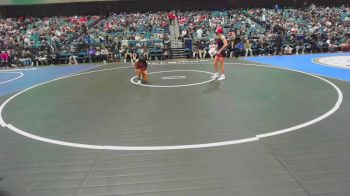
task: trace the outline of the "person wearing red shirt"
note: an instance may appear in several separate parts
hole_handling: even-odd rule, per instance
[[[5,51],[1,51],[0,57],[1,63],[1,67],[4,67],[9,66],[9,54]]]

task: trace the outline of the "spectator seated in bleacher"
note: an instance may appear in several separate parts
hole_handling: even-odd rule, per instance
[[[291,48],[290,45],[286,45],[286,47],[284,49],[283,54],[290,55],[292,54],[293,50],[292,46]]]

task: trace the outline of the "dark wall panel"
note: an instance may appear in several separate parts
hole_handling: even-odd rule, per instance
[[[10,6],[0,6],[0,15],[5,16],[21,16],[25,15],[34,16],[69,15],[84,14],[105,14],[111,12],[120,12],[160,10],[169,10],[173,9],[178,10],[218,9],[242,8],[251,7],[268,7],[272,8],[275,3],[290,7],[302,7],[304,0],[119,0],[121,1],[105,2],[75,3],[64,4],[66,3],[55,4]],[[318,5],[329,5],[331,6],[335,5],[350,4],[350,0],[314,0],[312,1],[308,0],[309,3],[314,2]]]

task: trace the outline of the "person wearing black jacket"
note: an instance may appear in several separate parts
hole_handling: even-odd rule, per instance
[[[275,54],[282,54],[283,48],[283,37],[282,33],[278,33],[275,40]]]
[[[228,45],[228,55],[226,55],[230,58],[232,58],[234,54],[235,48],[235,41],[237,40],[229,40]]]

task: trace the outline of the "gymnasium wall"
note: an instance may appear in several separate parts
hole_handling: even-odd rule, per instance
[[[24,5],[41,4],[45,4],[60,3],[85,2],[90,2],[103,1],[107,1],[105,0],[0,0],[0,5]]]
[[[15,4],[0,5],[0,16],[10,17],[15,16],[25,16],[23,15],[35,16],[72,15],[89,14],[105,14],[111,12],[149,11],[153,11],[160,10],[164,11],[171,10],[183,10],[216,9],[244,8],[251,7],[265,7],[272,8],[276,3],[288,7],[302,7],[303,3],[306,1],[310,3],[314,2],[318,5],[331,5],[329,6],[337,5],[350,4],[350,0],[313,0],[241,0],[176,0],[113,0],[109,1],[101,0],[0,0],[4,4],[13,2]],[[68,1],[71,3],[64,3]]]

